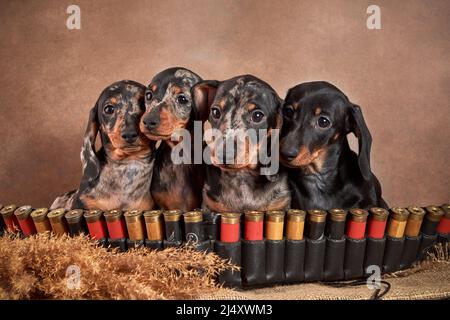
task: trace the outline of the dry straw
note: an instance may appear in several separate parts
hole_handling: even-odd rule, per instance
[[[67,236],[57,237],[47,234],[36,235],[25,239],[20,239],[14,236],[5,236],[0,238],[0,299],[192,299],[198,295],[215,291],[219,286],[215,279],[217,273],[233,267],[213,253],[200,252],[190,248],[170,248],[160,251],[153,251],[143,248],[121,253],[100,247],[86,237],[80,236],[72,238]],[[80,289],[72,289],[67,285],[66,270],[71,264],[80,268]]]

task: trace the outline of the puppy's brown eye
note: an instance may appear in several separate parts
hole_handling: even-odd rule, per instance
[[[211,114],[212,118],[217,119],[219,119],[221,116],[221,112],[219,108],[215,107],[214,106],[211,110]]]
[[[188,101],[187,97],[183,95],[179,95],[177,99],[178,103],[183,104],[183,105],[188,103]]]
[[[283,108],[283,113],[284,117],[288,118],[288,119],[292,118],[294,114],[294,110],[292,106],[285,106],[287,107]]]
[[[147,91],[146,94],[146,100],[149,101],[153,98],[153,93],[151,91]]]
[[[252,113],[251,117],[253,122],[258,123],[262,121],[264,117],[264,113],[259,110],[256,110]]]
[[[317,121],[317,125],[322,128],[328,128],[331,124],[330,120],[325,117],[321,116]]]
[[[113,114],[114,112],[114,107],[112,105],[108,105],[104,107],[104,113],[109,114]]]

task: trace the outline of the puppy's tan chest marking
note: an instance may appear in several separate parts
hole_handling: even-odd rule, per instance
[[[88,209],[94,209],[108,210],[117,208],[150,209],[153,207],[153,200],[150,193],[150,186],[152,174],[152,164],[132,160],[124,164],[106,164],[102,169],[97,185],[92,189],[83,194],[80,198]]]

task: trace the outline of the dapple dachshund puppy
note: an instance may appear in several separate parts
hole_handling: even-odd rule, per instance
[[[208,122],[212,129],[216,129],[226,139],[218,139],[212,142],[208,142],[211,156],[211,165],[207,165],[207,173],[203,193],[203,208],[215,212],[241,212],[245,210],[282,210],[290,207],[290,194],[286,172],[280,169],[273,175],[261,174],[262,163],[255,160],[255,156],[261,147],[261,139],[254,143],[241,143],[232,153],[219,151],[227,144],[238,145],[232,136],[229,140],[227,134],[234,131],[248,132],[248,129],[261,130],[267,132],[267,138],[271,138],[272,130],[281,128],[281,112],[282,101],[274,90],[265,82],[251,75],[242,75],[222,82],[208,81],[197,84],[192,90],[195,103],[199,109],[210,109]],[[240,154],[243,161],[236,161]]]
[[[145,110],[145,86],[133,81],[124,80],[115,83],[104,89],[95,105],[90,111],[89,122],[85,134],[81,154],[83,173],[79,189],[68,193],[56,199],[51,208],[63,207],[67,209],[77,208],[107,210],[119,208],[144,210],[154,208],[154,203],[150,191],[150,187],[153,169],[155,142],[149,141],[139,129],[139,121]],[[99,131],[102,145],[100,150],[96,151],[95,142]]]
[[[346,95],[330,83],[320,81],[300,84],[290,89],[287,94],[283,108],[283,126],[281,131],[280,148],[280,157],[285,166],[290,167],[289,176],[292,193],[292,207],[308,210],[312,209],[353,208],[388,207],[381,195],[381,186],[375,175],[371,172],[370,161],[370,152],[372,139],[363,117],[360,107],[350,102]],[[349,147],[347,136],[352,131],[358,139],[359,147],[359,155],[355,154]]]
[[[179,129],[188,129],[193,137],[194,120],[202,121],[207,115],[193,105],[190,89],[197,83],[203,79],[192,71],[179,67],[175,67],[164,70],[156,75],[148,86],[145,99],[146,109],[140,123],[141,130],[150,140],[163,140],[157,150],[151,192],[157,206],[163,209],[180,209],[184,211],[192,210],[201,206],[202,199],[201,195],[204,178],[204,167],[200,164],[189,163],[175,164],[171,156],[174,147],[180,141],[172,141],[172,134]]]

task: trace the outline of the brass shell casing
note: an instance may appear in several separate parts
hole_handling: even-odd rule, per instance
[[[245,219],[247,221],[263,221],[264,219],[264,212],[260,211],[252,210],[247,210],[249,211],[244,211]]]
[[[16,216],[18,220],[26,220],[30,215],[33,210],[33,209],[31,206],[27,205],[26,206],[22,206],[18,208],[14,211],[14,215]]]
[[[286,225],[286,238],[290,240],[302,240],[304,237],[304,229],[305,223],[306,211],[296,209],[288,210],[286,220],[287,220]]]
[[[67,211],[63,208],[59,208],[51,211],[47,214],[47,216],[50,222],[53,232],[57,235],[62,235],[68,233],[68,228],[66,224],[66,221],[63,219],[66,212]]]
[[[162,211],[160,210],[153,210],[149,211],[145,211],[143,214],[145,220],[147,235],[147,239],[150,240],[158,241],[163,240],[164,236],[164,231],[162,215]]]
[[[433,206],[427,206],[426,209],[426,213],[427,211],[425,218],[430,221],[435,222],[439,222],[442,217],[444,214],[444,212],[440,207],[432,205]]]
[[[109,222],[113,222],[122,219],[123,215],[124,215],[122,210],[116,209],[112,209],[114,210],[110,210],[103,213],[103,217],[104,216],[106,221]]]
[[[389,216],[389,213],[387,209],[376,207],[374,207],[369,210],[371,218],[377,221],[385,221],[387,220]]]
[[[282,240],[283,238],[284,220],[284,212],[280,211],[268,211],[266,214],[266,239],[271,240]]]
[[[350,209],[349,211],[351,220],[357,222],[363,222],[367,221],[368,213],[366,210],[356,208],[354,209]]]
[[[104,213],[100,210],[90,210],[84,213],[85,220],[86,218],[87,223],[92,223],[97,221],[100,220],[103,214]]]
[[[144,240],[145,238],[145,233],[142,216],[143,216],[143,212],[139,210],[132,210],[131,211],[127,211],[124,215],[128,231],[129,239],[135,241]]]
[[[66,219],[69,224],[73,223],[77,223],[82,219],[83,219],[84,214],[84,210],[80,209],[73,209],[75,210],[71,210],[66,213],[65,216]]]
[[[333,221],[345,221],[347,216],[347,211],[346,211],[342,209],[335,208],[329,210],[330,219]]]
[[[221,223],[228,224],[239,224],[241,215],[240,213],[226,212],[228,213],[222,213],[221,216]]]
[[[313,222],[321,223],[326,221],[327,212],[323,210],[319,210],[315,209],[316,210],[308,210],[307,213],[307,219]]]
[[[0,214],[4,217],[7,218],[11,217],[14,213],[14,212],[17,208],[18,207],[14,204],[11,204],[4,207],[0,210]]]
[[[194,210],[196,211],[190,211],[183,214],[185,224],[186,223],[193,223],[202,222],[203,216],[202,217],[202,212],[198,210]]]
[[[40,233],[51,232],[52,228],[49,220],[47,216],[48,212],[48,208],[40,208],[31,212],[31,216],[35,225],[37,232]]]
[[[395,238],[402,238],[404,235],[408,217],[409,216],[409,212],[407,209],[403,208],[393,207],[395,208],[391,208],[391,213],[390,218],[388,222],[387,229],[387,233],[390,237]]]
[[[182,215],[182,214],[181,210],[169,210],[163,212],[165,222],[166,221],[170,221],[174,222],[179,221]]]
[[[408,207],[408,212],[409,210],[410,214],[408,218],[405,230],[405,235],[409,237],[414,237],[419,235],[424,216],[425,216],[425,210],[419,207]]]

